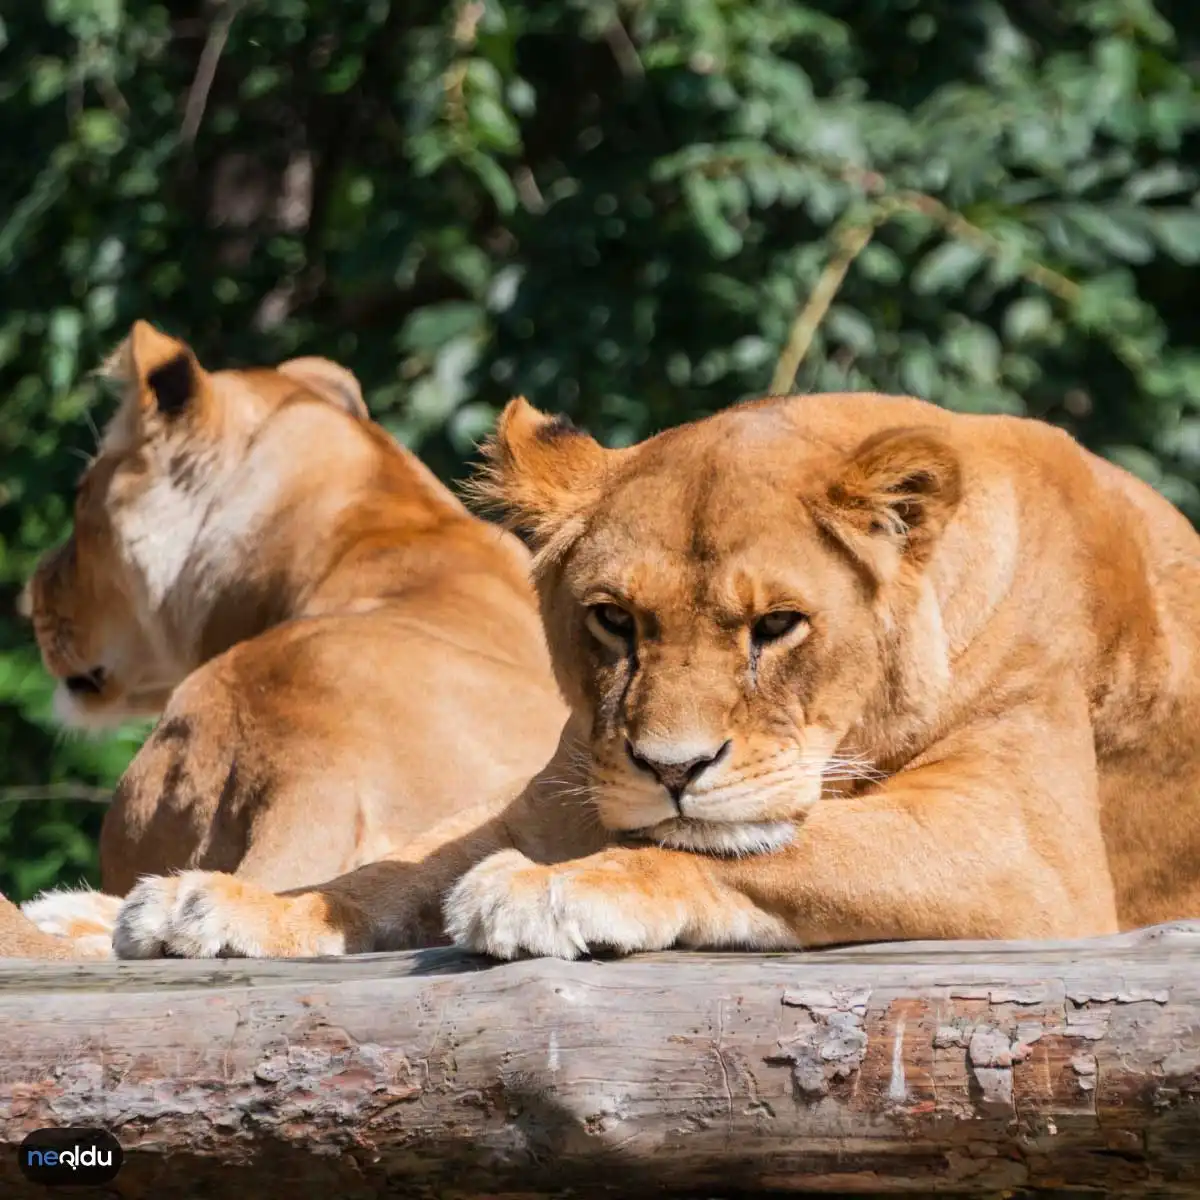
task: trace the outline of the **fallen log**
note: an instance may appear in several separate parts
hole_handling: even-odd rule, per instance
[[[254,1200],[446,1196],[735,1196],[771,1193],[1191,1196],[1200,1188],[1200,921],[1076,943],[911,943],[802,954],[659,954],[618,961],[489,963],[448,949],[325,960],[73,964],[0,961],[0,1196],[44,1196],[17,1171],[15,1148],[32,1129],[97,1125],[113,1130],[127,1157],[113,1188],[128,1200],[230,1195]]]

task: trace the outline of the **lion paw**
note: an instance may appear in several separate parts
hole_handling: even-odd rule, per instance
[[[143,878],[128,894],[118,916],[114,933],[114,949],[119,958],[194,957],[244,956],[237,947],[236,920],[231,923],[218,898],[214,904],[214,891],[219,896],[219,876],[204,872],[187,872],[172,876]]]
[[[85,889],[73,891],[46,891],[21,906],[22,914],[44,933],[72,941],[77,952],[86,957],[109,957],[112,953],[112,936],[117,915],[122,903],[121,898]]]
[[[602,947],[626,953],[670,946],[674,932],[654,928],[646,919],[646,905],[637,903],[637,893],[622,887],[622,880],[610,872],[599,873],[580,865],[539,866],[514,849],[497,852],[465,874],[450,892],[445,903],[446,930],[457,945],[505,960],[527,955],[574,959]]]
[[[298,957],[345,952],[338,948],[339,938],[295,920],[299,898],[280,896],[234,876],[192,870],[171,877],[146,877],[131,890],[118,915],[112,943],[118,958],[186,957],[191,958],[240,957]]]

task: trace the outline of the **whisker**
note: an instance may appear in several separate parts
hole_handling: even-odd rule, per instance
[[[85,408],[83,411],[84,418],[93,437],[94,445],[98,451],[101,439],[100,434],[89,409]]]

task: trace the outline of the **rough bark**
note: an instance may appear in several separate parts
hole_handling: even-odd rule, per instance
[[[445,949],[317,962],[0,963],[0,1139],[11,1147],[39,1126],[102,1125],[114,1130],[129,1157],[113,1188],[130,1200],[231,1195],[258,1200],[395,1196],[681,1195],[729,1197],[754,1193],[1185,1196],[1200,1192],[1200,922],[1176,924],[1088,943],[903,943],[803,955],[653,955],[617,962],[487,964]],[[15,1198],[45,1194],[22,1180],[8,1149],[0,1157],[0,1195]]]

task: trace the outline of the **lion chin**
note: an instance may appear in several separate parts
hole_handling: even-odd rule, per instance
[[[630,844],[653,844],[661,847],[708,854],[737,857],[766,853],[781,849],[792,842],[796,833],[795,823],[788,821],[769,821],[724,823],[677,816],[642,829],[622,831],[618,840]]]

